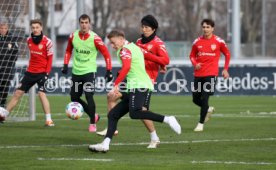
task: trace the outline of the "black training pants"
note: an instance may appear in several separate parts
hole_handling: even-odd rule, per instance
[[[164,120],[164,116],[159,114],[148,111],[142,110],[142,109],[145,104],[145,102],[150,102],[146,100],[148,100],[148,96],[149,90],[147,89],[131,89],[128,95],[129,95],[128,98],[125,98],[120,102],[112,109],[111,110],[108,115],[108,128],[106,137],[112,139],[114,133],[117,128],[117,124],[120,118],[122,117],[129,112],[130,118],[133,119],[145,119],[154,121],[159,122],[163,122]]]
[[[94,97],[93,99],[95,88],[95,73],[89,73],[82,75],[78,75],[72,74],[72,81],[73,85],[71,87],[71,93],[70,91],[71,101],[74,102],[78,102],[83,106],[84,110],[90,118],[90,124],[94,124],[95,122],[95,110],[96,110],[95,106]],[[83,92],[84,92],[86,99],[87,103],[81,99]]]
[[[215,76],[209,76],[205,77],[195,77],[194,79],[194,83],[193,88],[194,86],[193,93],[193,102],[200,107],[200,118],[199,122],[203,124],[208,111],[209,105],[209,96],[213,95],[214,93],[215,88],[216,78]]]

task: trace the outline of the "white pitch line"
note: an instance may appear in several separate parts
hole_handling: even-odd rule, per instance
[[[254,115],[250,114],[251,115],[245,114],[238,115],[232,114],[222,114],[218,113],[216,114],[212,114],[212,117],[221,118],[276,118],[276,116],[274,115],[266,115],[262,114],[258,115]],[[185,118],[198,117],[198,115],[173,115],[176,116],[178,118]],[[61,119],[53,119],[56,121],[74,121],[68,118],[63,118]],[[102,117],[99,119],[103,120],[106,120],[107,118],[106,116],[100,115]],[[128,116],[127,116],[123,117],[120,119],[131,120]],[[88,118],[86,118],[81,118],[78,120],[84,120]]]
[[[206,140],[201,140],[185,141],[161,141],[161,144],[180,144],[197,143],[210,143],[215,142],[213,143],[218,142],[241,142],[248,141],[246,142],[251,141],[275,141],[276,139],[276,138],[261,138],[257,139],[224,139],[220,140],[222,139]],[[147,142],[143,142],[139,143],[114,143],[110,145],[119,146],[136,145],[145,145],[149,143]]]
[[[237,164],[252,165],[271,165],[276,163],[264,162],[244,162],[228,161],[194,161],[194,160],[190,162],[193,164]]]
[[[257,113],[251,112],[240,112],[239,114],[227,113],[223,113],[215,112],[217,113],[213,113],[212,116],[234,116],[232,117],[239,116],[243,116],[247,115],[248,117],[253,116],[267,116],[276,117],[272,115],[276,115],[276,112],[255,112]],[[173,116],[182,117],[191,117],[198,116],[197,114],[191,115],[185,115],[185,113],[184,113],[180,115],[175,115]],[[52,113],[52,115],[60,115],[58,116],[62,115],[66,116],[66,114],[64,113]],[[107,115],[103,114],[99,114],[103,119],[107,119]],[[44,113],[35,113],[38,115],[44,115]],[[127,117],[126,115],[125,117]]]
[[[243,142],[262,141],[276,141],[276,138],[256,138],[254,139],[223,139],[205,140],[201,140],[183,141],[161,141],[161,144],[183,144],[204,143],[209,143],[228,142]],[[51,147],[86,147],[90,144],[72,145],[74,144],[65,144],[63,145],[16,145],[0,146],[0,149],[17,149],[32,148]],[[141,142],[137,143],[114,143],[110,145],[117,146],[131,146],[146,145],[149,143],[147,142]]]
[[[103,159],[87,158],[37,158],[37,160],[44,161],[73,161],[71,160],[78,161],[94,161],[109,162],[114,160],[112,159]]]

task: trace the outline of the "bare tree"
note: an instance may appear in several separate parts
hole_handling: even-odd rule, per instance
[[[114,3],[114,1],[108,0],[94,0],[92,1],[93,5],[92,4],[93,8],[92,10],[93,16],[93,22],[94,28],[93,28],[99,35],[104,36],[105,36],[107,31],[109,18],[111,17],[112,9],[113,8],[111,8]]]
[[[40,15],[40,20],[41,18],[44,28],[44,34],[48,35],[49,31],[47,28],[48,17],[49,13],[49,5],[48,0],[37,0],[35,1],[36,5],[35,3],[36,7],[36,13]]]
[[[241,2],[241,9],[242,13],[241,26],[241,34],[242,42],[245,43],[252,43],[258,41],[256,40],[260,40],[261,20],[262,17],[261,16],[262,2],[258,0],[244,0],[242,1]]]

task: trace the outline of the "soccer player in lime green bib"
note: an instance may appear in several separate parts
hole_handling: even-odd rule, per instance
[[[108,38],[110,41],[113,48],[117,50],[117,54],[118,58],[122,65],[119,76],[116,79],[114,83],[114,88],[110,91],[108,95],[112,96],[116,96],[119,92],[119,86],[126,76],[127,84],[128,98],[122,99],[108,114],[108,126],[107,133],[103,142],[98,144],[93,145],[89,145],[89,150],[93,152],[106,152],[109,150],[109,146],[114,133],[117,128],[117,124],[120,118],[129,112],[130,118],[133,119],[145,119],[154,121],[167,123],[177,134],[181,134],[181,127],[174,116],[164,116],[147,110],[143,110],[143,106],[146,101],[148,93],[153,90],[153,85],[145,69],[145,65],[143,53],[139,47],[133,43],[128,43],[123,32],[118,30],[113,30],[108,34]]]
[[[80,29],[71,34],[69,38],[65,56],[64,57],[64,66],[61,73],[68,74],[68,65],[73,49],[74,51],[73,63],[72,72],[72,83],[70,95],[73,102],[79,102],[83,106],[84,110],[90,118],[89,132],[97,132],[96,123],[99,119],[99,116],[95,112],[96,109],[94,99],[93,97],[95,89],[95,74],[97,70],[96,60],[98,49],[102,54],[105,59],[106,65],[106,73],[105,77],[107,82],[111,81],[113,79],[111,70],[112,68],[111,62],[111,58],[107,48],[104,44],[102,40],[97,34],[90,30],[90,18],[87,14],[82,14],[79,18]],[[82,94],[84,91],[87,103],[81,99]]]

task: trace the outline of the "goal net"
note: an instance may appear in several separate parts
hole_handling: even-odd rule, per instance
[[[27,61],[29,57],[26,42],[26,33],[28,32],[22,22],[24,18],[28,12],[28,0],[1,0],[0,3],[0,67],[0,103],[1,107],[5,107],[11,97],[16,89],[26,69],[26,64],[22,64],[22,61]],[[7,120],[18,121],[25,121],[30,120],[29,107],[29,94],[25,94],[18,103],[17,105],[9,115]]]

